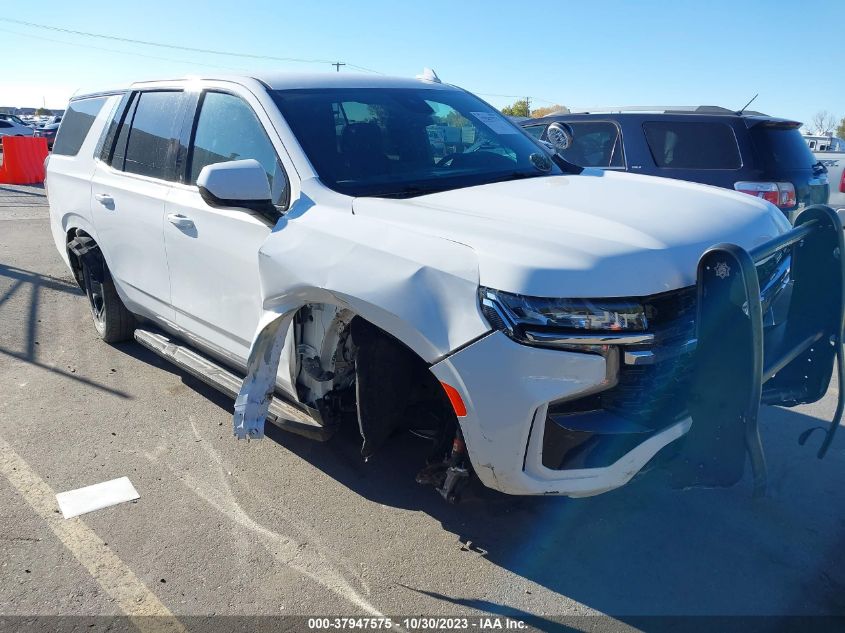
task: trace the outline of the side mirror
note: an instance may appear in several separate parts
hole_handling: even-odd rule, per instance
[[[548,127],[546,131],[546,136],[550,144],[557,154],[571,147],[573,142],[573,133],[570,126],[559,122],[553,122]]]
[[[275,208],[272,203],[272,196],[266,172],[256,159],[246,159],[212,164],[203,167],[197,180],[200,195],[210,207],[240,207],[264,213],[275,212]]]

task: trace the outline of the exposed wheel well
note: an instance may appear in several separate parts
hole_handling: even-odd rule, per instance
[[[394,431],[409,431],[432,440],[432,455],[447,451],[455,432],[457,419],[445,392],[425,361],[398,339],[350,310],[327,304],[308,304],[299,311],[294,320],[295,382],[300,400],[321,411],[325,422],[338,424],[354,415],[364,440],[364,457],[374,453]]]

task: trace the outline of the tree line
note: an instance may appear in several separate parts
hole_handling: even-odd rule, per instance
[[[810,124],[806,126],[813,133],[820,136],[833,136],[845,139],[845,116],[837,123],[836,117],[826,110],[821,110],[814,115]]]
[[[516,100],[513,104],[501,108],[501,112],[507,116],[539,118],[554,113],[561,112],[568,113],[569,109],[565,106],[557,104],[549,106],[531,109],[529,98]]]

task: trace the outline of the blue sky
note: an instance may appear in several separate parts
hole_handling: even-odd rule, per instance
[[[392,75],[413,76],[429,65],[445,80],[478,93],[498,107],[514,101],[513,95],[530,95],[538,107],[553,101],[571,106],[715,104],[738,108],[759,91],[754,109],[807,122],[817,110],[828,110],[838,118],[845,116],[845,82],[840,61],[842,44],[821,41],[823,31],[841,32],[845,21],[845,0],[813,0],[812,5],[796,0],[707,1],[563,1],[544,3],[369,0],[354,2],[289,2],[281,0],[183,2],[150,0],[142,4],[94,0],[43,0],[34,5],[15,4],[0,15],[58,27],[187,46],[283,57],[343,61]],[[327,63],[289,63],[195,53],[88,38],[0,22],[0,105],[40,105],[43,97],[48,107],[60,107],[77,88],[105,87],[134,80],[207,73],[215,69],[245,71],[269,68],[298,71],[334,71]]]

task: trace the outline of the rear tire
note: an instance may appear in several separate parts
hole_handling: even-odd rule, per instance
[[[136,325],[134,315],[125,307],[116,290],[110,274],[106,265],[102,262],[102,282],[98,281],[89,269],[88,265],[83,262],[82,268],[84,285],[95,328],[102,339],[108,343],[117,343],[132,339]]]

